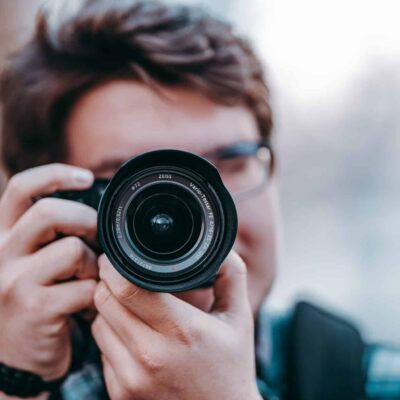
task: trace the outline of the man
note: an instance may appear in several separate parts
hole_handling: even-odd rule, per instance
[[[321,398],[319,388],[308,391],[301,386],[310,376],[293,370],[301,359],[289,348],[304,349],[303,340],[294,334],[310,328],[291,329],[291,321],[304,322],[298,315],[312,316],[314,323],[318,323],[317,311],[303,308],[292,319],[279,320],[269,332],[260,307],[274,280],[280,228],[276,173],[270,143],[272,121],[267,89],[260,64],[248,44],[236,36],[229,26],[192,7],[169,6],[157,1],[100,1],[85,1],[75,13],[56,20],[41,14],[33,40],[12,58],[2,77],[3,121],[3,161],[11,177],[0,203],[0,362],[5,372],[25,371],[40,377],[45,382],[59,381],[37,396],[71,399],[202,399]],[[214,162],[235,199],[239,218],[239,227],[234,249],[225,261],[213,287],[177,294],[148,292],[128,282],[115,271],[105,256],[96,254],[96,212],[84,204],[53,198],[34,199],[59,190],[77,190],[90,187],[95,177],[110,177],[126,159],[145,151],[166,147],[186,150],[207,156]],[[360,346],[350,360],[350,385],[331,376],[335,391],[343,397],[363,395],[366,371],[360,363],[367,352]],[[239,143],[252,144],[253,152],[226,159],[214,155]],[[76,325],[82,318],[90,321],[94,314],[91,330],[96,347],[85,347],[85,332]],[[340,333],[346,332],[346,343],[361,345],[359,339],[348,334],[346,322],[338,321]],[[254,317],[257,321],[257,381],[254,342]],[[329,365],[340,366],[349,359],[345,354],[338,362],[322,359]],[[266,339],[272,331],[273,352]],[[332,319],[327,315],[322,317],[323,323]]]

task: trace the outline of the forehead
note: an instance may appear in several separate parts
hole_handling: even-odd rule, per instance
[[[100,86],[83,95],[74,106],[66,123],[66,132],[69,157],[67,161],[72,164],[94,169],[101,164],[114,160],[125,160],[138,153],[158,148],[175,148],[200,153],[204,152],[214,147],[228,144],[239,141],[256,139],[258,134],[256,122],[251,112],[245,106],[229,106],[219,105],[198,92],[181,88],[160,87],[158,92],[142,84],[129,81],[114,81]]]

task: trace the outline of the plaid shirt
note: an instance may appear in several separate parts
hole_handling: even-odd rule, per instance
[[[287,346],[287,332],[291,314],[270,316],[263,307],[257,320],[256,345],[257,371],[257,382],[260,392],[264,399],[273,400],[281,400],[286,390],[286,373],[285,358]],[[381,345],[365,345],[364,358],[364,364],[366,379],[365,395],[367,399],[381,400],[400,399],[400,347]],[[109,398],[105,386],[98,354],[93,342],[91,342],[91,349],[87,354],[80,369],[70,374],[58,392],[52,394],[51,399],[78,400],[100,400]]]

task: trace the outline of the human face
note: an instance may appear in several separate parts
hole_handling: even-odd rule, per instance
[[[244,106],[226,106],[217,104],[197,91],[180,88],[160,87],[160,94],[139,83],[128,81],[113,81],[97,87],[83,95],[76,103],[72,109],[66,124],[68,154],[67,163],[90,169],[98,176],[111,176],[124,161],[139,153],[160,148],[175,148],[201,154],[218,147],[242,141],[253,141],[258,139],[258,131],[255,119],[250,111]],[[274,176],[267,187],[260,193],[248,199],[236,202],[239,223],[237,236],[234,247],[246,263],[248,270],[249,297],[254,313],[258,310],[261,302],[270,289],[275,274],[278,242],[279,216],[276,182]],[[183,299],[204,310],[208,310],[213,302],[212,289],[197,289],[177,295]]]

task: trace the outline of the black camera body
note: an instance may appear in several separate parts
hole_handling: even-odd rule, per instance
[[[141,154],[125,162],[111,180],[97,180],[89,190],[70,192],[56,192],[53,196],[81,202],[98,209],[98,234],[100,246],[116,269],[127,279],[137,285],[149,290],[163,292],[179,292],[212,284],[221,265],[234,244],[237,231],[237,215],[233,200],[225,187],[217,170],[210,162],[195,154],[183,151],[170,149],[162,149]]]

